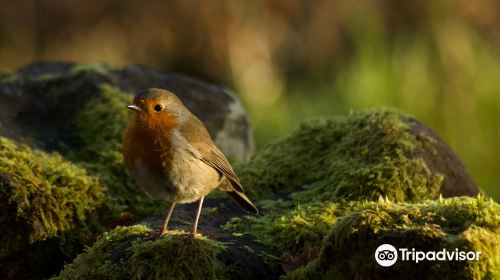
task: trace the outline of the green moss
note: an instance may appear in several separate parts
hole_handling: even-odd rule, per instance
[[[124,276],[127,272],[125,268],[120,268],[120,262],[112,262],[110,258],[113,250],[121,244],[130,239],[136,238],[151,231],[147,226],[133,226],[131,227],[119,227],[108,233],[103,234],[92,247],[86,249],[84,253],[80,255],[70,264],[65,266],[64,270],[61,273],[56,279],[126,279]]]
[[[76,258],[72,264],[67,265],[60,275],[54,279],[224,279],[222,265],[216,258],[217,254],[223,250],[222,246],[199,235],[193,238],[187,234],[170,232],[162,238],[147,241],[140,237],[152,231],[149,227],[142,225],[118,228],[102,236],[92,247],[87,249],[85,253]]]
[[[68,231],[78,228],[78,236],[87,237],[92,232],[88,228],[89,224],[94,222],[93,213],[100,205],[104,199],[104,189],[95,177],[89,176],[85,170],[65,160],[59,154],[48,154],[4,138],[0,138],[0,173],[3,177],[0,183],[0,222],[2,226],[0,231],[1,255],[5,255],[36,241],[41,241],[54,236],[63,236]]]
[[[481,195],[476,198],[464,197],[425,201],[417,204],[395,203],[389,201],[369,202],[361,202],[347,215],[338,220],[325,240],[319,257],[305,267],[296,270],[288,275],[287,279],[383,279],[389,271],[392,277],[404,277],[410,279],[428,279],[438,277],[444,279],[496,279],[500,277],[500,206],[491,200],[486,200]],[[477,261],[427,261],[418,265],[413,262],[399,261],[391,268],[382,268],[376,263],[373,255],[377,247],[385,243],[393,244],[396,248],[414,248],[421,251],[439,251],[445,248],[451,251],[457,248],[462,251],[481,251],[481,258]]]
[[[408,117],[396,111],[383,109],[365,111],[345,116],[306,122],[296,131],[289,136],[265,147],[246,164],[238,166],[237,171],[243,184],[254,199],[271,199],[276,195],[304,189],[304,191],[295,193],[293,197],[296,202],[305,202],[313,200],[322,201],[359,200],[363,199],[374,200],[383,195],[397,201],[416,201],[436,197],[444,178],[438,174],[432,174],[422,160],[406,157],[416,149],[422,149],[423,145],[409,133]]]
[[[36,80],[41,82],[46,81],[48,81],[60,78],[61,76],[61,74],[59,73],[49,73],[51,72],[47,73],[39,74],[40,75],[36,76]]]
[[[12,70],[8,69],[0,69],[0,82],[6,83],[11,82],[17,81],[19,78],[16,72]]]
[[[289,136],[267,146],[252,158],[248,164],[238,166],[238,173],[252,198],[264,198],[271,199],[277,195],[291,193],[288,201],[265,200],[260,202],[264,215],[259,217],[249,217],[232,221],[226,228],[255,235],[260,242],[285,252],[298,253],[319,248],[323,239],[335,223],[338,217],[346,214],[356,201],[373,200],[386,197],[394,201],[407,201],[414,202],[436,197],[444,178],[439,174],[432,174],[422,160],[418,158],[414,159],[407,157],[418,149],[434,149],[435,140],[426,135],[420,135],[421,143],[409,131],[408,117],[394,110],[381,109],[364,111],[341,117],[322,119],[305,123],[296,131]]]
[[[89,171],[99,177],[106,187],[111,200],[107,205],[119,211],[126,210],[140,217],[164,211],[166,203],[159,203],[148,197],[133,181],[126,171],[123,165],[122,146],[122,132],[130,118],[131,112],[125,107],[132,103],[133,95],[107,84],[102,84],[98,95],[89,101],[75,119],[76,129],[76,138],[80,148],[70,157],[81,162]]]
[[[70,69],[71,76],[72,75],[82,75],[91,72],[104,76],[109,76],[109,73],[110,69],[104,63],[98,62],[94,62],[96,63],[82,64],[77,64]]]
[[[338,203],[322,202],[316,202],[292,207],[290,202],[282,201],[274,202],[270,202],[262,207],[266,214],[260,217],[254,216],[248,216],[244,218],[235,218],[223,227],[228,231],[249,233],[256,237],[261,243],[275,248],[283,252],[299,253],[305,251],[311,251],[320,247],[323,239],[328,233],[337,220],[338,217],[343,215],[346,210],[346,206]]]

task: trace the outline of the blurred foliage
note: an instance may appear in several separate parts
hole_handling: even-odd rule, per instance
[[[145,63],[160,70],[182,72],[234,88],[245,102],[253,120],[258,146],[290,131],[302,120],[311,116],[341,114],[354,109],[384,106],[395,107],[416,117],[434,128],[453,148],[477,182],[488,194],[500,200],[500,153],[496,145],[500,140],[500,92],[498,80],[500,73],[500,2],[493,0],[408,0],[313,1],[297,0],[237,1],[222,0],[212,1],[169,1],[153,0],[148,2],[107,0],[92,1],[40,0],[13,1],[0,0],[0,68],[17,67],[37,59],[69,60],[84,62],[102,61],[118,66],[133,63]]]

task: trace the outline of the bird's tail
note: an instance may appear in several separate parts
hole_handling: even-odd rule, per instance
[[[229,191],[228,193],[237,203],[242,209],[246,211],[254,214],[258,214],[259,212],[257,208],[252,202],[244,193],[235,190],[233,191]]]

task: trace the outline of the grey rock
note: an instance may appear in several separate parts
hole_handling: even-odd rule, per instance
[[[250,123],[246,113],[236,95],[229,90],[178,74],[165,74],[141,65],[134,65],[119,69],[111,69],[102,64],[86,65],[58,62],[36,62],[14,72],[8,79],[0,80],[0,135],[25,142],[33,139],[46,150],[62,150],[67,143],[67,132],[71,130],[71,122],[83,105],[95,95],[100,84],[107,83],[134,94],[153,87],[166,89],[174,92],[197,117],[204,123],[216,144],[229,159],[247,160],[254,153],[254,143]]]

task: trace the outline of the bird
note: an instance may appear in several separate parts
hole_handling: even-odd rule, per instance
[[[159,236],[166,234],[169,221],[176,204],[190,203],[198,200],[198,205],[194,222],[191,231],[191,235],[196,235],[199,220],[205,196],[217,188],[228,193],[241,208],[249,213],[258,214],[258,209],[245,193],[242,184],[225,156],[215,145],[203,123],[185,107],[181,100],[171,91],[155,88],[150,88],[136,95],[133,100],[133,104],[126,106],[134,112],[123,133],[123,152],[124,164],[128,172],[143,191],[152,198],[172,203],[165,215]]]

